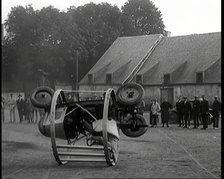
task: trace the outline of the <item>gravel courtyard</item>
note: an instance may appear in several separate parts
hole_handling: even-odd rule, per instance
[[[173,124],[168,128],[156,127],[158,128],[149,128],[147,132],[142,136],[137,138],[129,138],[121,134],[119,160],[117,164],[113,167],[109,167],[104,163],[69,163],[62,166],[57,164],[52,154],[50,138],[43,137],[38,130],[37,124],[29,124],[28,122],[11,124],[6,121],[2,126],[2,178],[27,179],[42,179],[61,178],[65,179],[90,178],[221,178],[221,129],[212,129],[210,126],[207,130],[193,129],[188,129],[180,128]]]

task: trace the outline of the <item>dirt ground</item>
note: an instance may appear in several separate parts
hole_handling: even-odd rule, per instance
[[[162,128],[160,124],[157,128],[149,128],[147,132],[142,136],[137,138],[130,138],[121,134],[120,144],[119,161],[115,166],[109,167],[104,163],[69,163],[65,165],[58,165],[53,157],[50,138],[43,137],[38,130],[37,124],[32,124],[25,122],[21,124],[19,123],[12,124],[7,121],[2,124],[2,178],[21,179],[55,179],[59,178],[68,179],[91,178],[221,178],[221,129],[213,129],[210,127],[206,130],[181,128],[174,124],[167,128]]]

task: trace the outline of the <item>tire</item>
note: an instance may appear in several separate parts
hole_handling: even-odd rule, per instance
[[[138,125],[147,125],[145,118],[142,115],[136,114],[135,119],[134,119],[132,115],[128,115],[125,119],[124,118],[125,124],[129,124],[132,125],[133,120],[135,120],[137,121],[137,127],[133,127],[135,126],[129,128],[125,127],[121,127],[121,132],[122,130],[123,134],[129,137],[138,137],[142,135],[147,131],[148,127],[138,127]]]
[[[169,123],[172,124],[177,124],[178,122],[178,116],[176,111],[170,111],[169,114]]]
[[[34,106],[40,108],[50,108],[52,99],[54,94],[54,90],[49,87],[44,87],[43,86],[35,88],[31,96],[31,102],[33,105]]]
[[[144,93],[144,89],[141,85],[134,83],[130,84],[128,84],[122,85],[122,86],[118,88],[116,95],[117,103],[122,106],[127,107],[138,105],[142,100],[144,96],[145,92]]]

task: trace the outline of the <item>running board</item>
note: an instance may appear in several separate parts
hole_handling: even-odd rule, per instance
[[[97,150],[102,150],[105,148],[102,146],[81,146],[67,145],[56,145],[56,148],[62,148],[77,149],[83,149],[92,150],[90,149]]]
[[[96,157],[105,157],[104,153],[88,153],[74,152],[58,152],[58,155],[63,156],[81,156]]]
[[[106,159],[104,158],[99,158],[95,159],[91,158],[83,158],[79,159],[81,158],[77,159],[72,159],[68,158],[70,159],[65,159],[61,158],[60,160],[63,162],[106,162]]]

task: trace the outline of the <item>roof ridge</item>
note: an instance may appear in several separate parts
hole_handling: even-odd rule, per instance
[[[159,36],[163,34],[150,34],[148,35],[141,35],[129,36],[117,37],[120,38],[136,38],[150,36]]]

